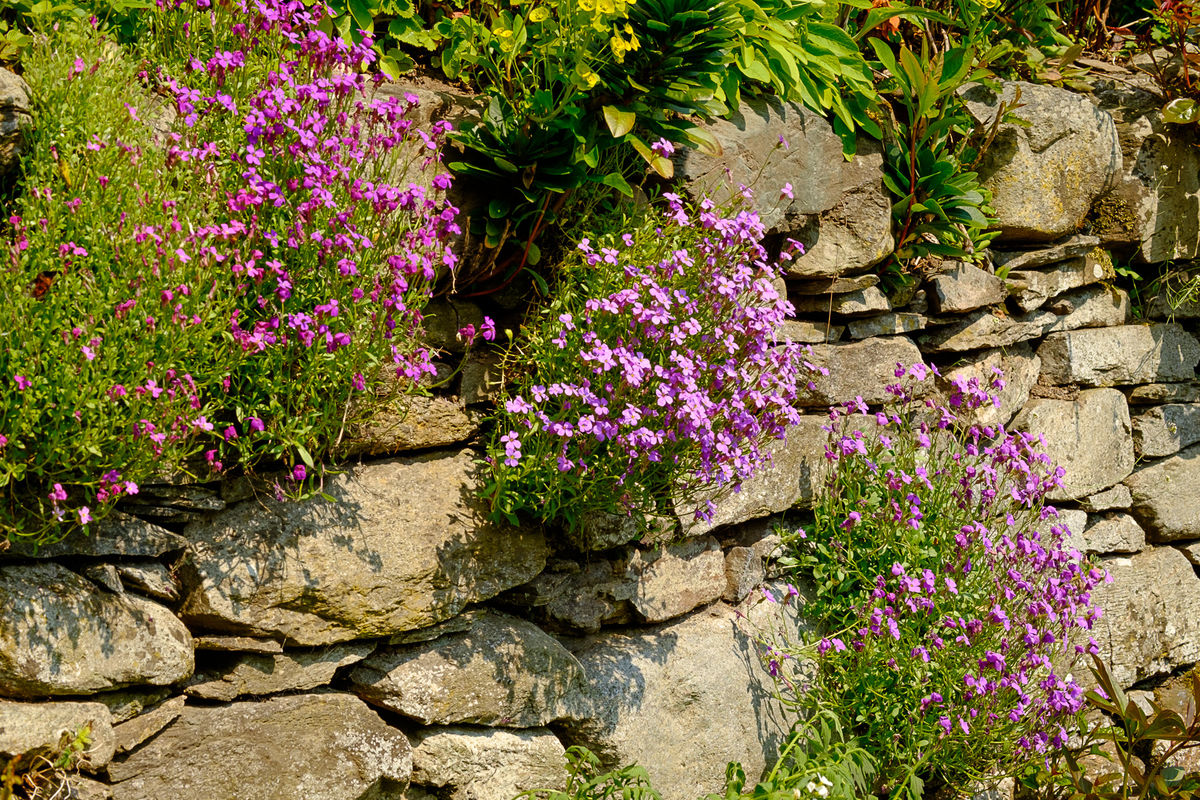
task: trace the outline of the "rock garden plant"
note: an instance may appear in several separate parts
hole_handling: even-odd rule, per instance
[[[367,44],[349,45],[318,30],[322,11],[284,0],[163,2],[154,13],[149,68],[88,27],[32,45],[23,65],[37,105],[18,191],[7,205],[0,368],[0,531],[42,541],[98,519],[121,497],[179,470],[202,479],[264,460],[285,463],[296,481],[311,475],[319,457],[339,439],[351,401],[389,372],[411,387],[434,371],[421,338],[421,312],[434,278],[456,266],[447,241],[456,232],[455,209],[443,199],[451,180],[439,171],[444,122],[424,131],[413,121],[417,97],[372,96],[372,81],[358,70],[375,56]]]
[[[565,265],[551,301],[527,323],[526,335],[509,358],[512,392],[496,412],[495,431],[487,452],[492,476],[488,489],[495,510],[505,516],[528,514],[576,528],[591,515],[608,514],[632,518],[642,532],[679,514],[688,519],[710,519],[721,496],[732,491],[769,460],[769,445],[797,421],[810,373],[805,347],[776,340],[780,325],[793,309],[776,285],[780,264],[770,261],[762,242],[764,229],[756,214],[745,210],[722,212],[706,201],[694,208],[668,193],[665,215],[642,216],[622,232],[593,241],[585,238]]]
[[[1071,721],[1084,705],[1084,689],[1071,673],[1074,658],[1098,649],[1087,633],[1100,612],[1089,599],[1104,574],[1063,543],[1068,533],[1044,498],[1063,476],[1028,434],[966,424],[959,415],[996,399],[989,391],[1003,386],[998,374],[990,388],[958,380],[945,405],[919,389],[935,380],[932,367],[897,365],[892,406],[873,410],[859,399],[830,411],[829,484],[816,503],[814,524],[784,535],[794,579],[809,591],[783,600],[802,604],[799,613],[821,631],[816,641],[797,642],[782,638],[769,643],[774,668],[786,679],[797,660],[816,659],[816,677],[785,682],[797,713],[832,712],[879,762],[877,793],[917,799],[937,787],[960,792],[976,781],[1065,746]]]

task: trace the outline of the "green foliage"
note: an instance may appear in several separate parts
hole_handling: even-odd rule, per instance
[[[860,741],[848,736],[840,719],[830,711],[821,710],[799,723],[789,735],[775,763],[763,778],[750,787],[742,765],[733,761],[727,766],[725,794],[708,794],[703,800],[848,800],[866,800],[871,797],[877,769],[876,759],[862,746]]]
[[[1077,723],[1082,735],[1081,742],[1054,755],[1052,759],[1031,766],[1021,777],[1021,782],[1034,796],[1048,800],[1126,800],[1130,798],[1144,798],[1189,800],[1200,796],[1200,772],[1186,770],[1173,762],[1188,758],[1188,751],[1200,750],[1200,672],[1194,670],[1186,676],[1188,696],[1184,713],[1163,707],[1153,700],[1145,700],[1148,710],[1126,694],[1112,676],[1104,662],[1095,657],[1091,670],[1098,686],[1087,694],[1088,707],[1108,715],[1110,722],[1091,725],[1082,712]]]
[[[811,527],[784,535],[794,582],[808,588],[798,612],[816,629],[819,641],[792,641],[784,624],[767,643],[776,667],[816,656],[819,669],[810,687],[790,689],[798,715],[813,707],[831,709],[878,762],[878,789],[897,798],[919,799],[937,785],[953,792],[1065,739],[1060,720],[1076,711],[1082,690],[1050,665],[1071,659],[1066,649],[1097,614],[1087,606],[1088,593],[1104,576],[1081,563],[1062,546],[1064,531],[1042,507],[1042,497],[1059,475],[1033,447],[1032,437],[985,430],[955,420],[992,399],[976,386],[958,385],[947,407],[914,399],[933,378],[921,364],[909,371],[919,381],[889,389],[900,401],[875,413],[859,401],[831,414],[834,432],[828,447],[831,469],[827,490],[818,497]]]
[[[854,37],[830,19],[846,11],[872,8],[867,0],[846,0],[831,4],[810,2],[806,0],[741,0],[735,5],[741,24],[734,58],[722,87],[723,97],[730,108],[737,109],[743,94],[759,94],[766,90],[783,99],[796,101],[815,111],[833,115],[847,158],[855,151],[856,134],[861,130],[877,138],[882,134],[875,113],[877,101],[873,75]],[[860,37],[884,17],[877,14],[859,30]]]
[[[605,771],[599,758],[587,748],[572,745],[565,753],[567,778],[563,790],[545,789],[527,791],[517,796],[517,800],[524,798],[543,800],[607,800],[614,797],[623,800],[662,800],[661,795],[651,787],[648,775],[642,766],[628,765],[615,770]]]
[[[410,51],[434,51],[441,41],[422,16],[423,9],[410,0],[314,0],[318,6],[327,5],[332,14],[321,26],[326,32],[335,33],[348,41],[361,41],[363,32],[372,37],[378,58],[377,68],[394,79],[413,68],[414,63]]]
[[[885,187],[898,199],[892,208],[897,230],[895,258],[901,262],[923,257],[973,258],[977,248],[991,239],[983,233],[993,220],[989,215],[990,194],[980,186],[977,174],[964,167],[964,160],[969,163],[976,154],[960,144],[974,129],[956,93],[965,84],[985,76],[971,48],[956,48],[932,55],[926,47],[919,56],[902,45],[897,55],[884,40],[870,39],[881,66],[889,72],[882,91],[893,102],[889,125],[891,136],[886,149]]]
[[[70,785],[72,777],[85,762],[86,752],[92,741],[90,722],[73,731],[64,731],[56,745],[6,757],[0,755],[0,800],[53,800],[57,798],[75,796]]]
[[[84,22],[94,17],[101,29],[110,33],[120,42],[129,43],[145,32],[143,18],[140,12],[154,7],[151,0],[6,0],[0,11],[0,64],[19,61],[32,43],[34,33],[48,33],[55,25]]]
[[[447,76],[472,82],[490,102],[480,122],[457,136],[467,155],[451,167],[482,181],[495,202],[476,221],[471,232],[488,248],[497,249],[510,240],[518,244],[516,255],[499,264],[490,258],[483,269],[463,281],[482,280],[538,261],[539,249],[527,247],[542,230],[567,222],[573,194],[630,196],[645,166],[663,179],[673,176],[673,162],[655,143],[687,144],[714,153],[720,146],[695,123],[731,114],[746,96],[772,93],[834,115],[847,154],[852,153],[857,130],[879,135],[872,74],[853,37],[823,18],[823,4],[797,0],[638,0],[547,0],[531,3],[485,2],[479,13],[441,19],[434,31],[445,43],[438,61]]]

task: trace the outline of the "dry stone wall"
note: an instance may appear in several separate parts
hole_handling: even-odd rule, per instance
[[[978,421],[1040,432],[1069,473],[1056,497],[1079,550],[1094,553],[1113,577],[1097,598],[1108,610],[1094,633],[1118,680],[1150,686],[1200,658],[1200,351],[1195,308],[1166,320],[1158,306],[1139,319],[1125,293],[1113,285],[1112,253],[1132,253],[1150,261],[1199,251],[1200,216],[1189,183],[1147,182],[1162,168],[1187,170],[1195,148],[1179,150],[1139,93],[1112,83],[1088,98],[1030,84],[968,95],[980,122],[1020,89],[1028,126],[1002,125],[984,171],[1001,215],[1001,235],[982,264],[942,263],[907,297],[888,297],[870,271],[893,247],[879,147],[866,143],[849,163],[827,122],[796,107],[761,107],[713,127],[725,156],[680,153],[676,170],[691,193],[730,192],[758,177],[763,211],[773,232],[801,239],[808,251],[788,268],[787,291],[801,313],[780,333],[813,345],[813,361],[830,368],[801,424],[775,448],[773,464],[701,526],[670,520],[664,542],[637,542],[623,520],[599,519],[573,540],[552,529],[490,523],[478,498],[478,426],[495,394],[496,352],[472,352],[452,389],[358,429],[346,452],[362,460],[325,486],[330,497],[282,504],[248,482],[148,488],[91,536],[32,551],[17,545],[0,555],[0,755],[49,753],[65,731],[92,730],[79,797],[154,800],[188,793],[209,798],[270,798],[506,800],[521,790],[561,783],[564,747],[585,744],[611,764],[641,762],[668,800],[720,790],[727,760],[739,760],[751,775],[769,762],[788,725],[755,648],[754,631],[768,616],[761,589],[774,578],[775,519],[810,505],[824,473],[823,406],[857,397],[879,403],[896,364],[927,359],[948,378],[1004,371],[1009,384],[1000,407],[980,409]],[[453,355],[453,330],[484,312],[471,302],[435,308],[434,335]],[[441,116],[458,114],[449,92],[423,87]],[[796,199],[776,205],[773,191],[790,181]],[[1109,225],[1116,206],[1131,212]]]

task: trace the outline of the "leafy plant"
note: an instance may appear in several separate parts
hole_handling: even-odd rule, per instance
[[[706,202],[693,214],[672,194],[666,218],[638,218],[622,233],[594,243],[585,238],[565,265],[549,302],[528,323],[525,339],[508,361],[513,371],[512,394],[497,413],[488,455],[492,476],[488,489],[494,510],[506,516],[526,513],[576,528],[592,514],[632,517],[639,531],[653,529],[652,521],[681,513],[708,520],[720,496],[734,489],[766,462],[769,442],[782,437],[799,416],[798,402],[808,380],[802,347],[775,343],[776,329],[792,309],[772,285],[780,267],[767,261],[758,215],[744,211],[721,216]]]
[[[73,774],[77,772],[86,757],[86,752],[92,741],[91,726],[87,724],[72,732],[65,732],[55,746],[43,748],[0,759],[0,800],[53,800],[60,797],[72,796],[70,783]]]
[[[896,404],[876,411],[858,400],[832,410],[827,455],[833,467],[827,490],[818,498],[811,527],[784,535],[795,580],[809,587],[802,614],[820,631],[818,641],[793,642],[783,637],[770,643],[778,658],[816,655],[819,671],[808,693],[796,692],[797,714],[812,706],[831,709],[879,762],[876,790],[897,798],[919,798],[938,785],[957,792],[978,779],[1067,742],[1066,722],[1082,707],[1084,689],[1063,672],[1073,653],[1096,647],[1082,640],[1098,613],[1089,603],[1090,592],[1104,576],[1063,545],[1066,532],[1042,499],[1061,477],[1030,435],[959,424],[955,413],[995,400],[977,381],[957,383],[947,405],[926,399],[934,374],[920,364],[896,370],[912,382],[889,387]]]
[[[993,220],[988,216],[990,195],[979,183],[978,175],[965,167],[977,153],[960,145],[964,138],[973,132],[973,126],[955,93],[961,86],[986,74],[970,48],[954,48],[944,53],[932,54],[926,46],[919,56],[902,45],[897,55],[884,40],[870,39],[877,58],[890,75],[882,90],[894,103],[889,121],[890,138],[886,150],[885,186],[898,199],[892,208],[897,230],[895,259],[901,262],[924,257],[973,258],[978,247],[992,238],[983,233]]]
[[[799,723],[789,735],[775,763],[763,778],[752,787],[747,787],[747,778],[741,765],[733,761],[727,766],[725,794],[708,794],[703,800],[795,800],[800,797],[816,800],[865,800],[870,797],[876,770],[876,761],[858,740],[849,737],[837,716],[830,711],[819,711],[810,718]]]
[[[565,751],[567,779],[563,790],[543,789],[524,792],[516,797],[543,800],[605,800],[618,797],[624,800],[662,800],[661,796],[650,784],[649,777],[644,768],[636,765],[628,765],[614,770],[603,771],[602,761],[586,747],[572,746]]]
[[[145,31],[141,12],[154,7],[152,0],[7,0],[0,10],[0,64],[19,61],[23,53],[33,44],[33,33],[47,34],[57,25],[73,22],[78,23],[90,20],[122,42],[132,42]]]
[[[1095,657],[1091,669],[1098,687],[1086,694],[1089,708],[1108,714],[1112,721],[1106,724],[1090,725],[1082,714],[1079,721],[1084,741],[1063,751],[1047,762],[1032,766],[1022,777],[1022,783],[1035,795],[1046,799],[1071,798],[1075,800],[1126,800],[1130,798],[1170,798],[1190,799],[1200,796],[1200,772],[1186,770],[1172,762],[1187,752],[1200,749],[1200,673],[1194,670],[1188,676],[1188,705],[1183,714],[1147,699],[1148,711],[1123,691],[1101,659]]]

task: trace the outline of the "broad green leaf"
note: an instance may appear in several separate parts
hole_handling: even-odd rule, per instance
[[[633,111],[623,110],[611,105],[604,105],[602,109],[605,121],[613,138],[620,138],[629,133],[635,125],[637,117]]]
[[[1176,98],[1165,105],[1162,110],[1164,120],[1171,123],[1184,124],[1195,122],[1200,114],[1200,107],[1194,99],[1188,98]]]
[[[633,196],[633,190],[623,176],[618,173],[611,173],[605,175],[601,182],[605,185],[615,189],[628,198]]]
[[[713,134],[709,130],[702,128],[694,127],[685,131],[684,134],[691,143],[695,144],[698,150],[707,155],[715,157],[720,157],[723,153],[723,147]]]

